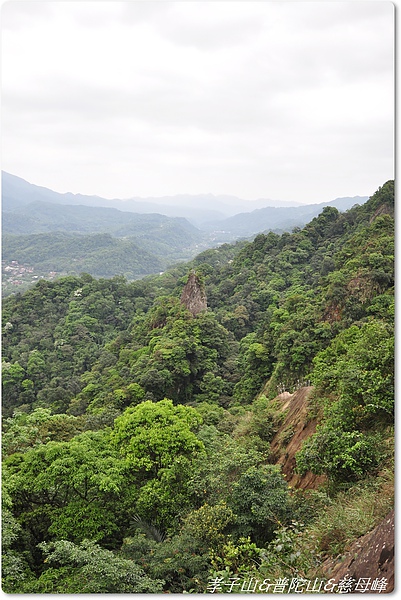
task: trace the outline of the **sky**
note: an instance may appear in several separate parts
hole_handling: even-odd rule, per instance
[[[187,1],[75,2],[7,0],[1,6],[2,70],[2,170],[57,191],[121,198],[193,194],[229,194],[248,200],[263,198],[310,203],[325,202],[341,196],[369,196],[394,175],[394,4],[385,0],[336,2],[318,1]]]

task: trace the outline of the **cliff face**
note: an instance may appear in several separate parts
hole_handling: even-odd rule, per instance
[[[292,394],[285,392],[277,397],[282,403],[282,411],[288,411],[282,424],[271,442],[270,449],[272,462],[281,465],[283,473],[286,479],[287,483],[293,487],[303,489],[316,489],[326,480],[326,476],[317,476],[310,472],[302,476],[295,473],[294,470],[296,462],[295,457],[296,453],[300,450],[303,441],[309,437],[315,432],[317,423],[316,419],[307,420],[308,400],[309,395],[313,388],[311,387],[303,387]]]
[[[391,511],[373,530],[360,537],[346,547],[342,554],[334,558],[327,558],[321,565],[321,574],[327,581],[338,582],[345,579],[350,581],[353,593],[364,593],[368,589],[370,593],[391,593],[394,589],[394,545],[395,541],[394,526],[394,511]],[[295,473],[295,454],[300,450],[303,441],[315,432],[317,423],[316,419],[307,419],[308,400],[313,387],[304,387],[291,394],[285,391],[276,398],[282,403],[281,410],[286,412],[285,418],[271,442],[270,448],[271,454],[271,461],[281,466],[282,470],[287,482],[291,487],[301,489],[316,489],[326,481],[326,476],[318,476],[308,471],[303,477]]]
[[[370,593],[390,592],[394,591],[394,546],[395,542],[394,525],[394,511],[391,511],[383,521],[379,523],[375,529],[360,538],[353,543],[345,554],[333,559],[326,560],[322,566],[322,572],[327,578],[338,581],[345,577],[350,578],[354,584],[352,591],[356,593],[363,593],[363,588],[357,586],[357,582],[376,582],[376,588],[369,587]],[[382,590],[380,584],[384,585]]]
[[[194,316],[201,312],[206,311],[207,307],[207,302],[205,290],[199,279],[194,272],[191,272],[188,278],[188,280],[182,292],[181,301],[192,314]]]

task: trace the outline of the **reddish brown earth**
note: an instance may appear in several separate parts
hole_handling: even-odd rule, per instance
[[[375,529],[353,542],[342,556],[326,560],[322,565],[322,573],[327,581],[332,580],[337,584],[345,579],[353,581],[352,593],[391,593],[394,589],[394,511],[392,511]],[[271,442],[271,461],[282,466],[282,471],[291,487],[302,489],[316,489],[327,480],[324,476],[317,476],[310,472],[302,476],[294,474],[295,462],[295,455],[301,447],[303,441],[315,432],[317,423],[316,419],[307,420],[308,400],[313,387],[303,387],[292,394],[285,392],[275,399],[282,403],[281,411],[288,411],[282,424]]]
[[[346,578],[351,578],[353,582],[352,592],[357,593],[364,593],[361,581],[367,584],[369,593],[391,593],[394,589],[394,546],[395,542],[394,527],[394,511],[391,511],[387,517],[372,531],[356,540],[345,554],[334,559],[327,559],[322,566],[322,570],[328,580],[333,579],[336,583]],[[385,589],[380,590],[380,586]]]
[[[326,480],[325,476],[317,476],[310,472],[307,473],[302,477],[294,472],[295,464],[295,455],[300,449],[303,441],[315,432],[317,423],[316,418],[308,421],[307,417],[308,403],[308,399],[313,387],[302,387],[293,394],[285,392],[276,398],[282,402],[282,411],[288,411],[282,424],[273,439],[270,446],[271,456],[271,461],[282,466],[282,471],[289,485],[296,488],[305,489],[316,489]]]

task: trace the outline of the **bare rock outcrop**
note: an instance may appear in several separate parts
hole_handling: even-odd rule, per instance
[[[335,589],[342,580],[350,583],[349,593],[391,593],[394,589],[394,511],[391,511],[372,531],[362,536],[348,546],[342,555],[335,558],[326,559],[322,564],[319,570],[327,582],[332,581]],[[276,464],[281,465],[282,471],[289,485],[294,488],[305,489],[316,489],[327,480],[325,476],[318,476],[310,472],[301,476],[295,473],[295,456],[302,446],[302,442],[313,434],[316,430],[317,420],[307,417],[308,409],[308,399],[313,387],[303,387],[292,394],[285,392],[276,398],[281,404],[281,410],[285,413],[285,417],[280,427],[271,442],[270,449],[271,453],[270,460]]]
[[[394,528],[394,511],[391,511],[384,520],[379,523],[375,529],[353,542],[345,554],[334,559],[327,559],[322,566],[322,571],[327,579],[333,579],[337,581],[348,577],[353,583],[352,593],[363,593],[364,584],[369,585],[368,593],[391,593],[394,589],[394,545],[395,541]]]
[[[193,270],[189,275],[188,280],[183,290],[181,297],[181,303],[185,305],[188,310],[195,316],[199,313],[207,310],[207,300],[205,291],[203,285]]]

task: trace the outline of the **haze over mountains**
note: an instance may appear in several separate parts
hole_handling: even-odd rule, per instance
[[[3,200],[3,210],[14,210],[36,201],[50,202],[54,204],[65,204],[115,208],[119,210],[138,213],[159,213],[168,216],[181,216],[188,219],[198,226],[206,221],[219,220],[243,212],[247,212],[267,206],[300,206],[298,202],[286,202],[261,199],[254,201],[246,201],[234,196],[224,195],[216,196],[212,194],[182,195],[144,198],[138,197],[133,197],[129,199],[107,199],[102,197],[68,193],[62,194],[43,187],[34,185],[20,178],[2,171]]]
[[[309,205],[260,199],[253,202],[230,196],[215,196],[211,194],[170,196],[155,198],[106,199],[102,197],[68,193],[62,194],[44,187],[37,186],[6,172],[2,172],[2,208],[3,264],[13,261],[34,267],[35,275],[45,276],[48,271],[65,274],[87,272],[95,276],[104,277],[120,274],[130,279],[157,272],[180,260],[189,260],[203,250],[240,239],[251,238],[258,233],[272,230],[276,232],[290,231],[295,227],[302,227],[321,212],[325,206],[333,206],[343,211],[366,201],[368,197],[338,198],[330,202]]]
[[[4,212],[20,210],[27,205],[37,201],[65,205],[79,205],[114,208],[121,211],[146,214],[157,213],[174,217],[183,217],[199,228],[209,230],[218,222],[242,213],[251,213],[257,210],[268,208],[281,208],[280,219],[274,219],[275,223],[280,223],[282,218],[292,213],[294,208],[298,208],[296,220],[303,214],[319,214],[325,205],[332,205],[342,210],[346,210],[357,203],[362,205],[368,197],[339,198],[328,203],[306,205],[296,201],[290,202],[267,199],[260,199],[253,201],[247,201],[234,196],[206,194],[140,198],[134,197],[127,199],[107,199],[102,197],[68,193],[59,193],[44,187],[34,185],[20,178],[2,171],[2,199]]]
[[[247,593],[275,593],[266,585],[250,588],[249,582],[290,581],[296,572],[320,594],[330,578],[330,593],[351,592],[360,580],[359,592],[392,592],[394,577],[394,240],[394,181],[388,181],[364,204],[341,214],[330,206],[303,228],[283,235],[259,234],[254,239],[207,250],[188,262],[175,265],[164,273],[130,282],[121,277],[96,278],[87,273],[38,282],[32,289],[4,298],[2,316],[3,489],[8,496],[3,511],[3,590],[8,594],[225,593],[235,581]],[[105,234],[77,234],[91,254],[98,239],[127,244],[125,262],[137,253],[130,241]],[[62,231],[38,236],[71,236]],[[113,260],[110,252],[102,256],[104,263]]]

